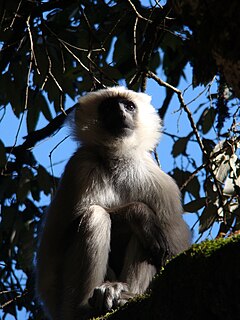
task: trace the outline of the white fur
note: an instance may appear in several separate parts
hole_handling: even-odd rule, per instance
[[[89,93],[79,99],[79,105],[75,112],[75,120],[73,124],[74,128],[73,129],[76,139],[87,145],[108,146],[120,152],[125,153],[133,149],[140,152],[153,150],[156,146],[159,140],[161,132],[161,121],[154,107],[150,104],[151,100],[151,97],[144,93],[137,93],[131,90],[128,90],[123,87],[113,87]],[[97,108],[106,98],[118,96],[119,95],[133,101],[137,104],[138,111],[137,126],[136,130],[132,136],[122,139],[115,139],[115,140],[102,130],[98,123]]]

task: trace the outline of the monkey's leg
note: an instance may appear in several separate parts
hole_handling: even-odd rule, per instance
[[[63,292],[59,306],[60,311],[58,314],[62,316],[57,319],[75,319],[76,314],[81,315],[81,308],[85,313],[84,308],[87,308],[89,299],[92,295],[95,287],[99,286],[103,283],[106,272],[110,246],[110,237],[111,221],[108,213],[101,206],[93,205],[81,217],[77,218],[71,230],[69,230],[71,239],[69,244],[66,244],[67,248],[66,250],[62,274],[63,276],[60,283],[60,290]]]
[[[113,225],[117,225],[124,222],[130,230],[131,237],[126,249],[123,267],[120,276],[120,281],[126,282],[129,286],[130,292],[137,293],[142,293],[147,289],[158,268],[164,264],[171,255],[168,244],[168,240],[165,235],[159,219],[153,211],[146,204],[139,202],[135,202],[122,207],[116,208],[110,213]]]
[[[120,277],[120,281],[126,282],[129,287],[129,291],[135,294],[140,294],[145,292],[157,271],[157,268],[146,260],[145,250],[141,244],[135,236],[132,236],[127,249],[124,263],[122,271]]]

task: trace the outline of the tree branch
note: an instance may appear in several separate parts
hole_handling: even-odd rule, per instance
[[[50,136],[59,129],[63,124],[65,120],[67,115],[76,108],[79,104],[77,103],[70,108],[66,110],[65,109],[65,113],[66,114],[62,113],[57,116],[44,127],[43,128],[30,133],[25,137],[23,138],[25,139],[24,143],[16,147],[7,147],[6,150],[10,152],[11,148],[14,154],[17,153],[26,151],[32,148],[36,145],[36,143]]]
[[[77,102],[75,105],[66,110],[65,109],[65,113],[66,114],[62,113],[57,116],[43,128],[30,133],[25,137],[25,141],[22,145],[18,146],[18,148],[29,149],[35,146],[36,143],[50,136],[62,126],[65,120],[67,115],[76,108],[79,104]]]
[[[173,86],[157,77],[153,72],[149,71],[147,74],[148,77],[153,79],[154,80],[161,86],[163,86],[170,89],[176,93],[178,97],[179,102],[182,109],[186,112],[193,131],[195,135],[199,145],[202,151],[205,156],[207,155],[207,152],[205,148],[201,139],[195,123],[193,119],[192,114],[189,109],[185,103],[183,98],[182,91]]]
[[[194,134],[196,137],[198,143],[204,156],[205,162],[206,160],[209,164],[206,168],[210,174],[213,179],[214,183],[216,187],[219,198],[219,201],[220,207],[224,208],[222,196],[222,192],[221,188],[209,162],[209,156],[205,148],[198,131],[195,123],[193,119],[191,111],[189,109],[185,103],[183,98],[182,91],[178,89],[166,82],[162,80],[153,73],[153,72],[149,71],[147,74],[148,77],[153,79],[154,80],[161,86],[163,86],[172,90],[177,94],[178,98],[181,108],[185,111],[187,115]]]

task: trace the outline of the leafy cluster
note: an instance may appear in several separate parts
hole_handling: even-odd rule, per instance
[[[50,197],[54,191],[57,180],[52,171],[40,164],[34,153],[36,144],[50,137],[60,130],[66,116],[72,109],[67,106],[70,99],[74,100],[88,91],[124,83],[129,89],[147,91],[150,81],[154,81],[159,89],[165,87],[164,95],[158,109],[160,117],[164,118],[169,110],[171,98],[176,95],[180,112],[185,114],[190,125],[188,134],[181,136],[165,132],[172,140],[172,155],[175,161],[171,173],[181,188],[186,211],[197,213],[201,233],[212,227],[215,221],[221,221],[220,233],[225,234],[240,230],[239,199],[239,159],[237,155],[239,143],[239,105],[228,84],[215,63],[211,65],[212,57],[209,50],[204,53],[204,61],[211,61],[204,70],[204,82],[198,77],[199,71],[196,50],[192,50],[197,26],[193,26],[185,16],[184,10],[180,20],[181,10],[177,11],[175,1],[167,1],[163,4],[159,1],[119,0],[47,0],[20,0],[18,1],[5,1],[0,10],[0,125],[8,126],[14,142],[9,145],[4,139],[0,140],[0,301],[3,310],[3,319],[8,313],[17,318],[19,309],[25,308],[30,319],[44,319],[34,299],[34,281],[33,264],[36,246],[36,237],[46,202],[42,200],[44,196]],[[194,67],[193,72],[194,85],[212,80],[192,102],[196,103],[201,95],[207,94],[207,99],[191,109],[185,101],[184,91],[177,90],[180,80],[185,79],[185,71],[189,61]],[[11,123],[6,122],[9,111],[18,121],[18,127],[11,133]],[[195,159],[195,152],[191,151],[193,145],[200,150],[201,162]],[[26,126],[26,135],[23,143],[19,142],[21,129]],[[208,35],[205,30],[197,41],[201,43]],[[46,125],[39,129],[40,118]],[[157,76],[161,73],[165,81]],[[226,53],[226,59],[233,59]]]

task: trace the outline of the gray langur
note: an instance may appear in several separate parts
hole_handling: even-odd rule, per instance
[[[72,124],[74,135],[81,145],[68,162],[54,198],[48,209],[40,240],[37,256],[37,293],[49,318],[55,320],[65,320],[82,319],[97,312],[101,313],[121,305],[136,294],[145,292],[158,269],[165,264],[166,260],[188,248],[190,244],[190,235],[188,227],[182,218],[182,209],[179,190],[172,178],[161,170],[152,158],[151,152],[155,147],[160,137],[161,121],[156,111],[150,103],[151,99],[148,95],[128,90],[122,87],[114,87],[90,93],[80,99],[79,104],[74,113]]]

